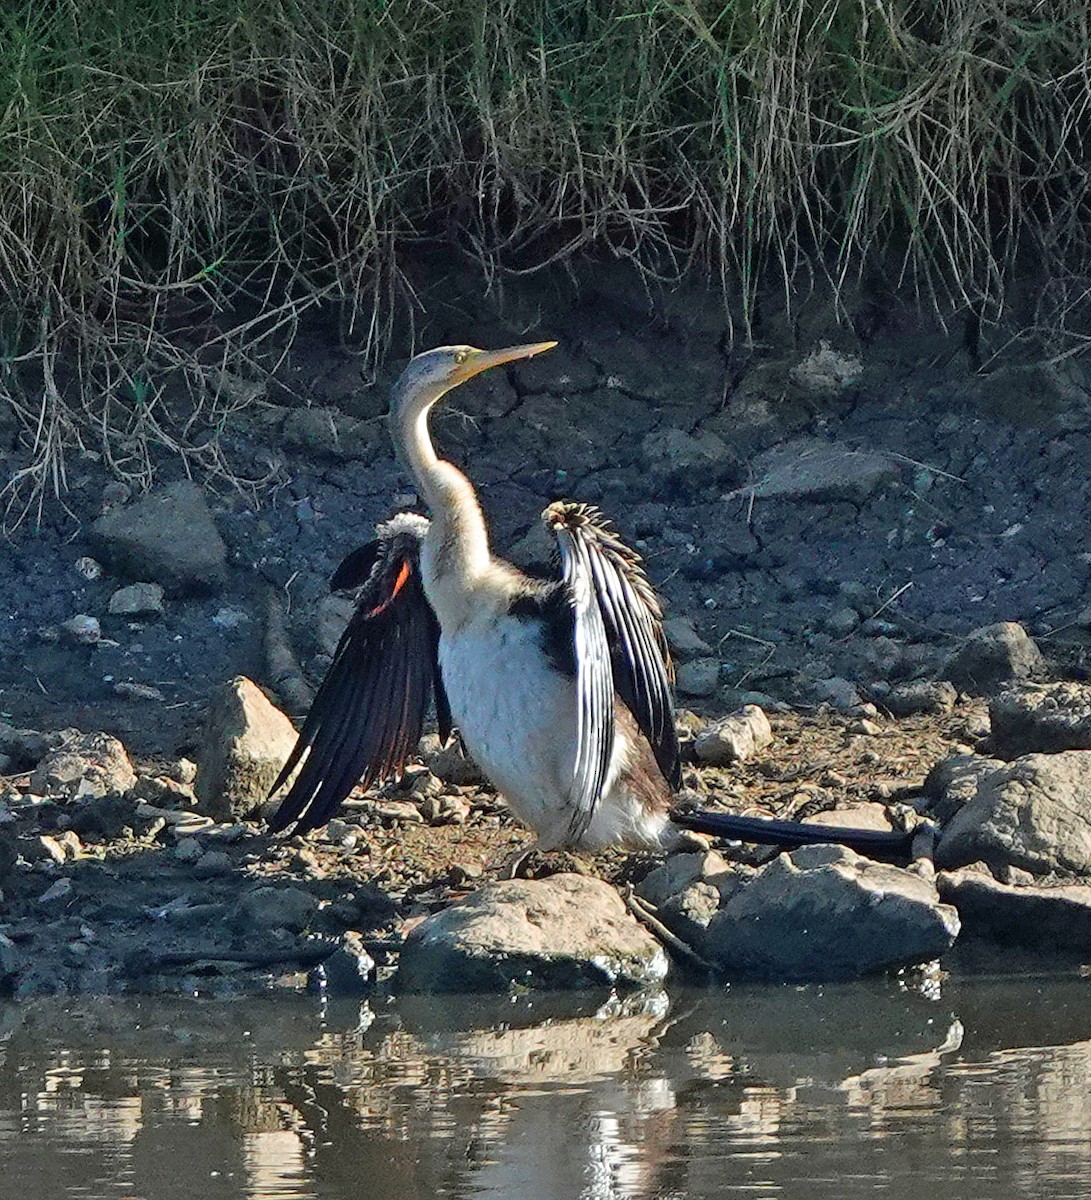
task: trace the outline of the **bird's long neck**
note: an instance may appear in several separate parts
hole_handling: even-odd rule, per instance
[[[398,446],[430,510],[432,520],[422,556],[422,567],[426,591],[443,628],[460,625],[470,613],[475,586],[488,573],[492,560],[484,517],[471,482],[454,465],[437,457],[429,429],[430,403],[398,415],[395,428]]]

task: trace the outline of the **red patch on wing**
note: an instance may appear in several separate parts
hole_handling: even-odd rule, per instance
[[[403,561],[390,594],[383,602],[371,610],[368,614],[369,619],[378,616],[390,606],[409,579],[411,572],[409,561]]]

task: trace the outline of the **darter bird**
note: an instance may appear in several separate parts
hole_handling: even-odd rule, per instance
[[[347,556],[330,582],[334,590],[356,590],[358,603],[273,793],[300,769],[270,824],[304,833],[327,822],[358,783],[366,787],[401,773],[417,746],[431,703],[444,740],[456,727],[469,754],[518,818],[537,834],[536,848],[671,850],[686,841],[685,829],[733,839],[789,846],[834,841],[876,856],[906,857],[912,835],[743,818],[702,809],[672,812],[672,796],[682,782],[671,689],[672,673],[659,604],[637,554],[626,546],[596,508],[584,504],[556,501],[541,514],[557,548],[554,575],[534,578],[493,554],[485,521],[472,484],[458,468],[437,456],[428,428],[431,410],[448,392],[485,371],[540,354],[557,343],[543,342],[490,351],[464,346],[440,347],[413,357],[394,387],[390,415],[393,440],[431,516],[402,513],[376,528],[377,538]]]

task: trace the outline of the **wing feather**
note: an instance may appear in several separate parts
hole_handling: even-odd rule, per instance
[[[637,554],[626,546],[598,510],[588,505],[558,502],[546,509],[543,518],[558,539],[567,582],[569,560],[578,561],[582,571],[590,574],[592,589],[609,648],[614,689],[633,714],[639,728],[651,746],[663,776],[676,789],[682,783],[671,686],[673,675],[662,623],[662,611]],[[577,680],[582,672],[577,634]]]
[[[573,778],[569,793],[572,816],[569,827],[570,840],[578,841],[588,827],[605,784],[613,754],[614,742],[614,685],[610,651],[602,609],[596,592],[594,566],[587,542],[564,526],[556,528],[568,598],[573,610],[577,697],[577,748]]]
[[[358,782],[365,788],[401,771],[419,742],[430,701],[435,700],[441,726],[449,727],[450,717],[438,669],[438,623],[421,587],[419,569],[421,527],[391,523],[380,527],[380,538],[350,555],[334,575],[335,584],[360,586],[356,609],[341,638],[294,747],[270,794],[276,793],[295,773],[295,778],[269,824],[275,832],[295,823],[295,833],[319,827],[331,818]]]

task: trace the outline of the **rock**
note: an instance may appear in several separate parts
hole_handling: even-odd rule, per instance
[[[1091,885],[1067,885],[1046,887],[1014,886],[998,882],[988,872],[967,868],[960,870],[939,872],[936,882],[942,898],[957,908],[966,937],[988,939],[1035,948],[1091,954]]]
[[[77,645],[93,645],[101,641],[101,627],[97,618],[87,614],[79,614],[62,623],[60,630],[64,637],[70,642]]]
[[[920,714],[931,714],[942,715],[952,712],[957,699],[957,689],[947,680],[933,681],[919,680],[893,686],[884,691],[880,701],[894,717],[904,717]]]
[[[823,811],[806,818],[804,822],[823,826],[842,827],[890,832],[894,828],[885,805],[873,802],[867,802],[847,807]]]
[[[312,407],[308,408],[294,408],[287,413],[281,431],[283,442],[286,446],[306,452],[307,456],[335,460],[356,460],[366,458],[373,452],[376,442],[376,431],[374,423],[347,416],[335,407]]]
[[[888,969],[930,961],[948,950],[959,932],[956,909],[941,903],[933,885],[913,871],[874,862],[844,847],[813,845],[782,855],[751,873],[691,886],[659,908],[659,917],[673,930],[682,915],[680,936],[686,936],[699,954],[731,977],[804,980],[852,978]]]
[[[433,826],[446,825],[463,825],[470,815],[470,804],[460,796],[441,794],[422,797],[417,803],[418,810],[426,823]]]
[[[773,740],[772,728],[764,711],[756,705],[749,705],[738,711],[710,724],[696,736],[694,750],[698,761],[707,765],[722,766],[745,760],[767,747]]]
[[[4,934],[0,932],[0,984],[14,977],[19,969],[19,961],[14,942]]]
[[[928,809],[944,826],[961,807],[974,799],[982,779],[1003,765],[1001,761],[965,752],[942,760],[931,769],[925,781],[923,791],[928,800]]]
[[[852,633],[860,623],[860,618],[856,611],[849,607],[845,606],[833,610],[827,616],[824,622],[826,630],[835,637],[844,637]]]
[[[344,996],[354,996],[363,994],[371,990],[375,982],[377,969],[375,961],[364,946],[361,934],[354,931],[348,931],[343,934],[339,945],[329,957],[324,960],[316,970],[317,983],[320,989],[331,995]]]
[[[408,992],[504,992],[514,988],[557,990],[595,987],[640,986],[664,980],[669,964],[661,945],[629,914],[616,891],[601,880],[570,874],[560,874],[538,881],[513,880],[491,884],[418,924],[409,934],[401,952],[397,983]]]
[[[464,753],[460,740],[456,737],[450,740],[446,745],[442,744],[438,734],[424,734],[419,744],[418,752],[428,770],[442,781],[458,786],[481,785],[486,781],[476,764]]]
[[[316,898],[302,889],[293,887],[261,886],[243,895],[236,908],[236,916],[251,925],[264,929],[287,929],[298,932],[308,929],[320,906]]]
[[[989,707],[993,752],[1005,759],[1031,753],[1051,753],[1069,750],[1091,750],[1091,685],[1068,682],[1059,682],[1046,685],[1025,685],[1005,691],[991,701]]]
[[[703,657],[684,664],[678,669],[676,677],[676,688],[679,694],[687,696],[706,697],[715,694],[719,685],[720,663],[716,658]]]
[[[830,704],[833,708],[845,710],[854,708],[860,704],[860,696],[855,686],[849,680],[835,676],[824,679],[816,680],[813,685],[813,693],[818,701]]]
[[[29,769],[39,762],[49,751],[60,747],[66,738],[76,736],[78,732],[74,730],[46,733],[28,729],[17,729],[0,720],[0,752],[10,758],[15,770],[24,770]]]
[[[211,849],[203,852],[194,864],[194,873],[199,876],[208,877],[225,874],[232,869],[232,861],[230,857],[225,851]]]
[[[319,601],[316,628],[316,637],[319,649],[326,655],[332,658],[335,653],[341,637],[355,610],[355,600],[348,596],[338,593],[328,593]]]
[[[134,616],[158,616],[164,612],[164,589],[159,583],[136,582],[118,589],[112,594],[108,603],[108,610],[111,615]]]
[[[806,393],[817,396],[835,396],[853,387],[863,374],[863,362],[858,356],[844,353],[832,347],[824,338],[812,353],[789,371],[789,379]]]
[[[941,674],[960,690],[977,695],[988,695],[1009,681],[1024,679],[1041,669],[1043,659],[1038,647],[1021,625],[1013,622],[1003,622],[975,630],[948,658]]]
[[[959,782],[971,793],[944,826],[934,855],[938,867],[954,868],[980,861],[995,870],[1014,865],[1037,874],[1056,872],[1068,874],[1091,874],[1091,807],[1086,800],[1091,791],[1091,751],[1074,750],[1051,755],[1029,755],[1003,765],[987,759],[975,770],[964,765]]]
[[[94,559],[87,556],[81,556],[76,561],[74,565],[77,572],[85,579],[92,582],[98,579],[102,576],[102,566]]]
[[[877,736],[881,735],[883,731],[881,726],[874,721],[865,718],[861,718],[852,722],[847,728],[847,733],[865,736]]]
[[[148,701],[160,703],[165,701],[165,696],[160,690],[154,687],[129,680],[116,681],[113,688],[115,694],[129,700]]]
[[[253,682],[239,675],[221,689],[209,711],[196,782],[198,811],[221,821],[231,821],[251,815],[264,803],[274,782],[296,741],[296,732],[289,719],[273,705]]]
[[[696,882],[707,883],[723,879],[732,873],[731,865],[715,850],[692,853],[673,853],[640,881],[636,891],[641,897],[657,907],[663,904]]]
[[[797,499],[815,502],[846,501],[859,504],[898,475],[895,461],[881,453],[855,450],[813,437],[802,437],[767,450],[753,460],[751,473],[756,482],[744,490],[762,499]]]
[[[670,648],[676,657],[683,660],[710,655],[712,648],[699,634],[690,618],[679,616],[668,618],[664,623],[664,629]]]
[[[729,487],[737,478],[738,464],[735,456],[719,436],[709,431],[704,432],[698,437],[677,428],[668,428],[648,433],[643,439],[641,445],[644,462],[652,477],[662,484],[673,484],[691,491],[718,484]]]
[[[33,794],[68,799],[101,797],[113,794],[122,795],[134,788],[137,777],[124,746],[118,739],[101,732],[84,734],[74,731],[66,731],[66,737],[59,748],[48,753],[39,763],[30,777],[30,790]]]
[[[161,584],[169,595],[180,596],[217,591],[224,583],[226,572],[226,552],[200,488],[189,481],[169,485],[126,507],[113,508],[93,523],[90,536],[99,557],[114,571],[137,580],[153,580]]]

